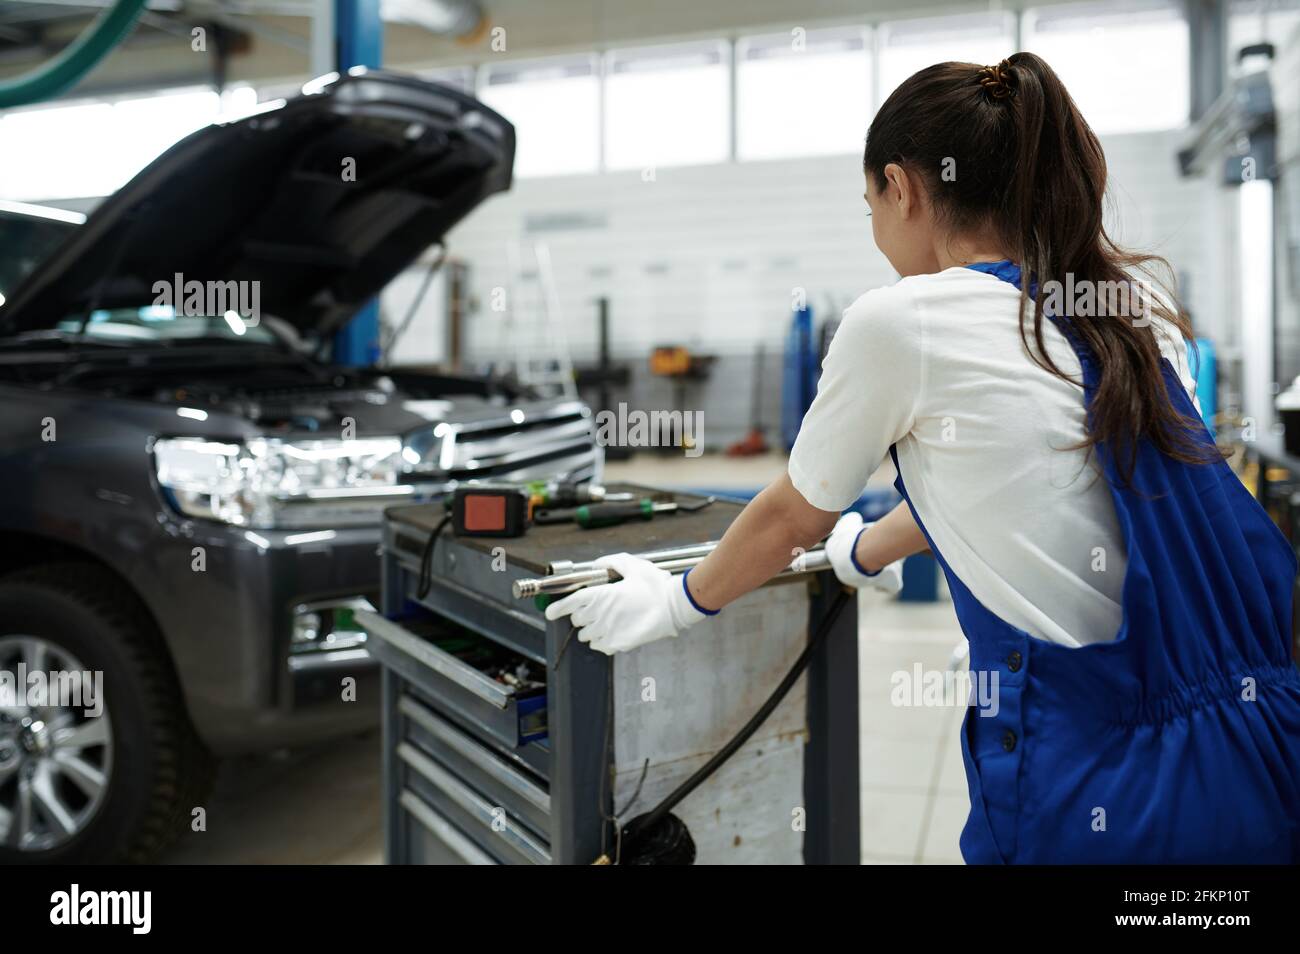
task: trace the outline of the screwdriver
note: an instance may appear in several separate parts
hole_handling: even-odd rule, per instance
[[[576,508],[573,513],[573,522],[583,529],[592,529],[616,526],[635,519],[650,520],[658,513],[691,512],[712,504],[714,498],[710,497],[696,503],[687,505],[676,502],[664,502],[646,498],[629,502],[611,502],[591,504]]]

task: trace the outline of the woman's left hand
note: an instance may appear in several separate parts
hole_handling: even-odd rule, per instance
[[[856,553],[860,537],[875,524],[865,523],[858,512],[851,512],[841,517],[825,545],[825,549],[837,577],[844,585],[856,588],[873,588],[892,595],[898,593],[902,587],[902,561],[898,560],[870,573],[858,560]]]
[[[678,634],[709,615],[694,606],[685,588],[684,576],[675,576],[643,559],[623,552],[596,560],[596,565],[614,570],[623,578],[612,583],[586,587],[548,606],[544,614],[549,621],[569,616],[573,626],[579,627],[578,638],[594,649],[610,655]]]

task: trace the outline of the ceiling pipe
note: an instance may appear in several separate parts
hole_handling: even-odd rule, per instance
[[[381,17],[384,21],[422,27],[430,32],[466,43],[475,42],[488,32],[490,20],[482,4],[476,0],[380,0]],[[317,14],[317,4],[312,0],[148,0],[144,5],[149,11],[176,13],[200,13],[209,19],[215,12],[234,17],[280,16],[310,18]],[[32,19],[43,19],[49,14],[38,9],[42,5],[65,6],[69,8],[69,15],[78,15],[86,7],[109,7],[117,0],[14,0],[33,8]],[[20,22],[20,18],[5,17],[2,22]]]
[[[0,109],[24,105],[54,98],[73,87],[131,32],[145,5],[145,0],[120,0],[113,6],[103,11],[81,35],[57,55],[39,67],[13,78],[0,80]]]
[[[219,3],[209,0],[77,0],[79,4],[104,7],[98,17],[81,35],[50,61],[18,77],[0,80],[0,110],[55,98],[73,87],[128,35],[146,8],[153,10],[196,12],[206,9],[215,14],[211,18],[231,27],[249,29],[255,32],[281,34],[271,37],[306,52],[307,40],[243,19],[272,11],[310,16],[315,12],[311,0],[229,0]],[[476,0],[380,0],[381,20],[419,27],[463,44],[474,44],[486,35],[491,25],[483,6]],[[50,0],[57,5],[70,5],[72,0]]]

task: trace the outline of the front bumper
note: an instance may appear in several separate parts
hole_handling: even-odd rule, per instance
[[[359,596],[377,599],[379,528],[307,532],[258,531],[194,522],[164,523],[166,539],[150,549],[150,569],[138,585],[157,619],[172,656],[192,721],[204,742],[219,755],[268,750],[338,736],[376,725],[378,717],[378,667],[364,647],[336,651],[294,652],[294,611],[301,606]]]

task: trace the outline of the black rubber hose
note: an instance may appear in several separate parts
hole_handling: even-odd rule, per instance
[[[442,532],[452,519],[453,514],[449,513],[443,517],[430,534],[423,549],[417,581],[417,599],[424,599],[432,587],[432,557],[436,543]]]
[[[654,828],[678,804],[728,760],[757,730],[779,704],[806,668],[813,654],[823,642],[850,598],[851,590],[841,589],[793,666],[764,703],[744,727],[701,767],[649,812],[633,819],[623,830],[624,851],[636,851],[635,841],[649,834],[653,837]]]

